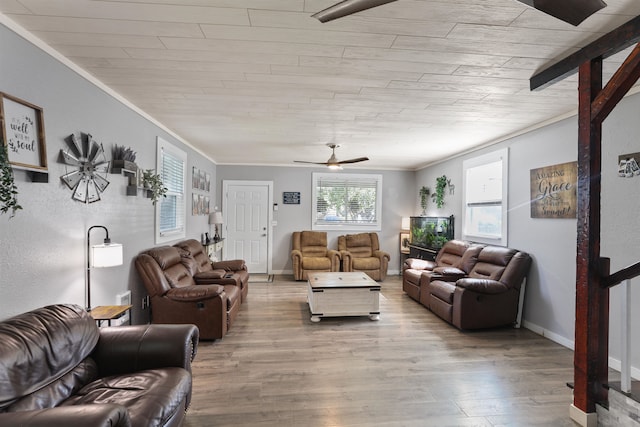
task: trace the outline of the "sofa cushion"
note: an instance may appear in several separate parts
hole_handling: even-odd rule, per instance
[[[164,368],[142,371],[120,376],[105,377],[95,381],[82,388],[78,393],[67,400],[61,406],[88,404],[100,404],[109,403],[121,405],[127,408],[130,418],[136,421],[136,425],[153,427],[165,425],[178,411],[185,411],[183,404],[191,388],[191,376],[187,371],[181,368]]]
[[[331,267],[331,259],[326,257],[303,257],[302,268],[305,270],[325,270],[330,271]]]
[[[361,234],[346,235],[345,239],[346,249],[350,252],[352,257],[356,258],[363,257],[371,257],[373,253],[372,241],[369,233],[359,233]]]
[[[355,270],[380,270],[380,258],[352,258],[352,268]]]
[[[30,411],[49,408],[57,406],[74,394],[83,387],[98,378],[98,369],[94,360],[88,357],[69,372],[41,389],[37,390],[30,394],[21,398],[6,408],[6,412]]]
[[[71,372],[91,353],[99,338],[99,330],[91,316],[81,307],[73,305],[57,305],[46,307],[16,316],[0,323],[0,366],[4,367],[0,372],[0,412],[26,396],[53,383]],[[54,385],[50,391],[54,394],[53,400],[62,399],[64,392],[62,384],[69,383],[73,386],[87,379],[83,373],[75,373]],[[71,393],[72,389],[67,389],[66,393]]]
[[[438,280],[430,283],[430,293],[438,298],[443,301],[449,304],[453,304],[453,300],[456,287],[455,284]]]
[[[477,262],[469,273],[468,277],[475,278],[496,280],[500,280],[502,274],[512,258],[517,251],[516,250],[503,247],[491,246],[486,246],[480,251]]]

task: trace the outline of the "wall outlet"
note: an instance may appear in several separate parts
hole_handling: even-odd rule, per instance
[[[148,308],[150,303],[149,300],[149,296],[147,295],[142,298],[141,306],[143,310],[144,310]]]

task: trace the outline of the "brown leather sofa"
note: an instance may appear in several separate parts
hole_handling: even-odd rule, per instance
[[[463,330],[487,328],[510,325],[519,326],[519,319],[524,293],[521,289],[531,264],[531,258],[527,253],[504,247],[478,245],[453,239],[445,244],[434,261],[428,261],[409,259],[405,261],[403,273],[403,289],[407,294],[446,321]]]
[[[163,246],[153,248],[138,255],[135,264],[150,297],[151,305],[151,323],[180,324],[184,323],[198,325],[201,339],[220,339],[225,335],[238,315],[242,298],[242,282],[236,273],[217,270],[201,273],[200,277],[202,281],[198,282],[195,278],[198,274],[198,262],[187,252],[176,246]],[[245,264],[239,260],[238,264]]]
[[[98,328],[90,315],[78,305],[54,305],[37,309],[0,322],[0,426],[44,427],[65,426],[178,426],[182,424],[192,393],[191,363],[196,354],[198,342],[198,329],[193,325],[144,325]]]
[[[196,261],[196,271],[194,278],[197,284],[218,284],[223,285],[230,284],[238,286],[241,292],[241,302],[245,302],[248,296],[249,276],[245,261],[241,259],[211,262],[204,248],[200,242],[194,239],[190,239],[177,243],[175,246],[185,251],[187,255],[191,256]]]
[[[338,236],[338,249],[340,253],[342,261],[342,268],[344,272],[349,272],[358,271],[363,272],[370,276],[373,280],[381,281],[386,278],[390,255],[386,252],[380,250],[379,240],[377,233],[361,233],[357,234]]]
[[[294,276],[295,280],[308,280],[308,272],[336,272],[340,271],[340,255],[338,251],[328,249],[327,244],[327,233],[315,231],[292,232],[292,249],[291,254]]]

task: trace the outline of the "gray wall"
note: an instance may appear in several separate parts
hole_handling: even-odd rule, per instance
[[[221,194],[222,180],[240,180],[273,181],[274,193],[274,203],[278,203],[279,210],[273,214],[278,224],[273,230],[273,273],[278,274],[293,274],[290,256],[292,231],[311,230],[311,214],[312,172],[327,172],[326,168],[282,167],[234,166],[218,165],[217,170],[217,194]],[[346,169],[342,173],[374,173],[383,175],[383,191],[382,230],[379,234],[381,248],[390,253],[389,274],[398,274],[400,268],[399,249],[399,234],[401,230],[401,217],[414,214],[415,201],[417,196],[414,187],[415,173],[406,171],[383,171],[350,168]],[[301,192],[301,205],[286,205],[282,203],[282,193],[292,191]],[[337,249],[337,237],[347,232],[328,231],[329,247]]]
[[[86,258],[86,231],[91,225],[105,225],[113,241],[124,244],[124,266],[92,270],[92,306],[115,304],[115,295],[131,289],[134,303],[134,321],[145,321],[148,315],[140,310],[140,300],[145,293],[133,265],[133,258],[141,251],[154,245],[154,208],[149,198],[126,196],[127,177],[110,174],[107,178],[110,182],[100,201],[92,204],[82,204],[71,199],[71,192],[59,179],[65,172],[65,166],[58,162],[59,150],[67,148],[63,139],[76,131],[88,133],[104,145],[109,160],[114,144],[129,146],[137,152],[137,164],[144,169],[156,167],[156,137],[160,136],[187,151],[189,172],[194,165],[211,173],[215,183],[215,164],[101,90],[50,56],[7,29],[0,25],[0,90],[44,108],[49,183],[32,183],[24,171],[14,171],[19,193],[18,199],[23,208],[12,220],[6,214],[0,217],[0,319],[41,306],[54,303],[76,303],[84,306]],[[187,211],[187,236],[198,237],[209,229],[206,216],[193,216]],[[92,233],[92,244],[101,243],[104,235],[100,229]]]

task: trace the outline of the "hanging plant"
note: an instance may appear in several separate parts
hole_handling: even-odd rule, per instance
[[[422,209],[422,216],[426,215],[426,211],[428,203],[428,197],[430,194],[430,190],[428,187],[424,186],[422,187],[421,187],[419,191],[420,199],[420,205]]]
[[[14,179],[12,167],[9,163],[6,147],[0,137],[0,212],[4,214],[11,210],[9,219],[10,218],[14,217],[17,210],[22,209],[17,200],[18,191]]]
[[[166,197],[166,193],[168,190],[164,185],[161,178],[159,174],[156,174],[153,169],[148,169],[143,172],[143,184],[144,188],[148,190],[154,206],[158,200],[162,197]]]
[[[436,187],[435,191],[432,195],[433,200],[438,208],[442,208],[444,204],[444,191],[447,185],[447,178],[445,174],[443,176],[436,178]]]

